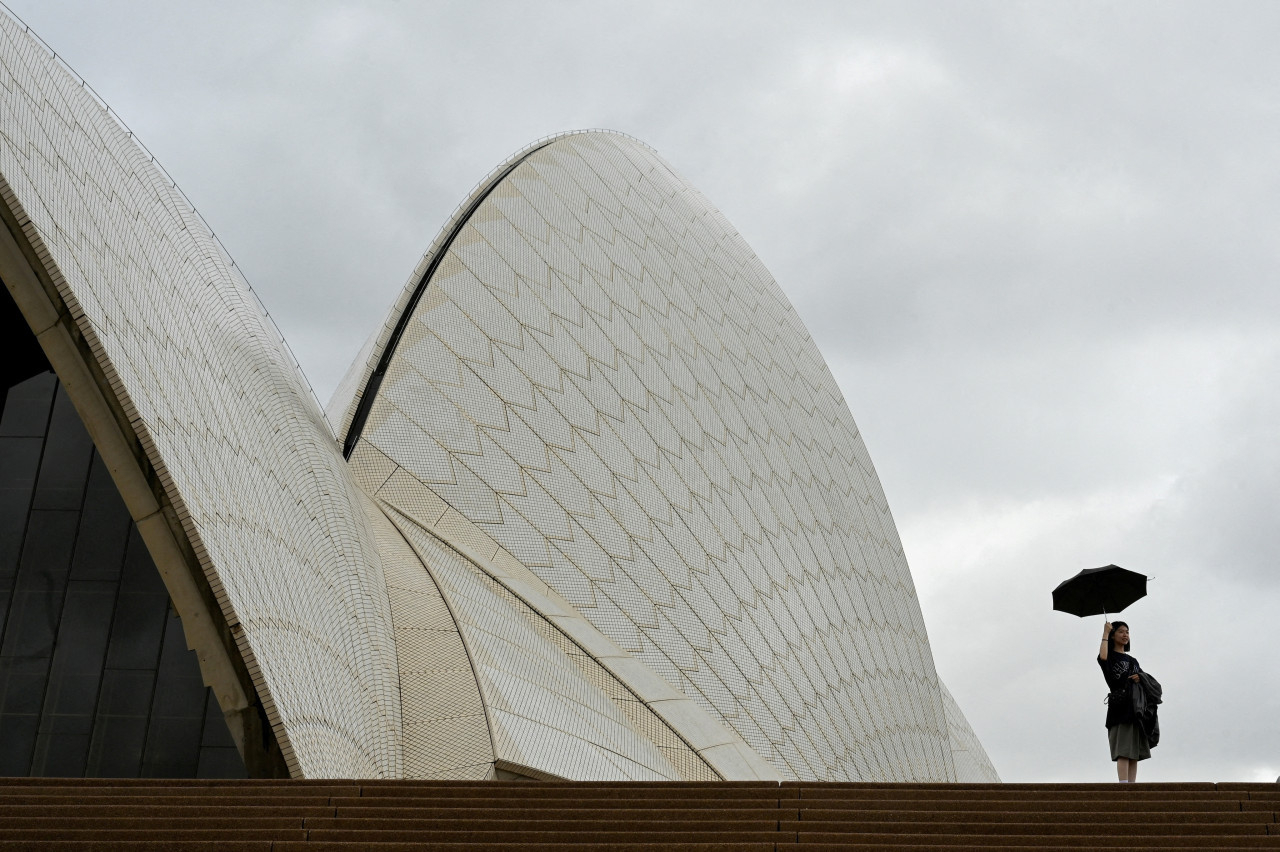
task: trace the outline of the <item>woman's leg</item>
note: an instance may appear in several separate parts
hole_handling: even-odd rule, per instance
[[[1136,783],[1137,770],[1139,761],[1136,759],[1131,759],[1128,761],[1127,780],[1131,783]]]
[[[1136,771],[1136,766],[1134,770],[1129,769],[1131,764],[1136,764],[1136,761],[1131,761],[1126,758],[1121,757],[1116,760],[1117,775],[1120,782],[1124,782],[1130,780],[1129,776],[1131,771]]]

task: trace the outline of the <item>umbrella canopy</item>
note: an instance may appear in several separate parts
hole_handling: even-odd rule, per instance
[[[1104,567],[1082,570],[1076,575],[1063,582],[1053,590],[1053,609],[1083,617],[1094,615],[1120,612],[1133,602],[1145,596],[1148,577],[1115,565],[1109,565]]]

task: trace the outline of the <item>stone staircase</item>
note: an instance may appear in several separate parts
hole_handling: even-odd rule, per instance
[[[758,783],[657,783],[342,781],[233,781],[0,778],[0,852],[21,850],[263,852],[399,852],[403,850],[561,852],[649,850],[749,852],[855,850],[1071,850],[1117,848],[1200,850],[1280,848],[1280,785],[1235,783],[1002,785]]]

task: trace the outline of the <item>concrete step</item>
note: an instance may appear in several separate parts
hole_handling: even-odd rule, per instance
[[[753,843],[729,842],[699,842],[625,843],[583,841],[572,843],[542,843],[522,844],[514,851],[510,843],[434,843],[408,842],[372,843],[361,841],[126,841],[111,840],[91,841],[14,841],[0,840],[0,852],[155,852],[428,852],[566,852],[722,852],[776,852],[773,840]]]
[[[125,807],[183,807],[210,804],[225,808],[237,808],[249,806],[266,806],[278,808],[332,807],[333,801],[356,802],[369,801],[356,798],[323,796],[278,796],[263,797],[248,795],[233,796],[223,795],[209,797],[189,796],[103,796],[92,794],[78,797],[67,796],[15,795],[0,797],[0,811],[24,806],[51,807],[61,808],[70,806],[91,807],[106,809]],[[392,804],[397,800],[384,800]]]
[[[1280,788],[1273,784],[1023,785],[678,783],[646,784],[551,782],[293,781],[128,781],[61,779],[0,779],[0,852],[23,850],[227,852],[487,852],[491,850],[530,852],[690,852],[867,849],[933,852],[952,850],[1078,850],[1122,846],[1138,849],[1215,850],[1280,848]]]
[[[8,818],[1,823],[7,835],[8,830],[54,828],[138,828],[143,830],[169,828],[189,830],[229,828],[250,830],[299,829],[306,827],[307,820],[298,816],[270,817],[247,817],[227,813],[214,817],[173,817],[168,815],[136,818],[102,814],[91,816],[69,817],[61,814],[41,816]]]
[[[369,828],[351,829],[314,829],[307,832],[309,841],[342,842],[438,844],[461,843],[509,844],[521,848],[530,844],[573,844],[588,839],[593,843],[620,845],[643,843],[658,846],[681,843],[732,843],[741,844],[764,843],[773,844],[780,837],[775,827],[757,830],[728,829],[724,830],[653,828],[642,830],[601,830],[586,832],[573,825],[562,825],[556,829],[532,830],[526,827],[490,828],[466,830],[439,829],[431,832],[407,831],[392,829],[382,830]],[[794,835],[785,839],[796,839]]]
[[[284,829],[276,828],[267,829],[219,828],[187,829],[158,827],[146,828],[64,828],[52,827],[36,829],[11,829],[6,827],[2,838],[7,841],[124,841],[137,842],[204,841],[231,842],[307,840],[309,832],[301,828]]]
[[[775,852],[863,852],[874,850],[891,850],[895,852],[982,852],[994,848],[988,845],[964,843],[941,845],[903,843],[888,845],[877,843],[845,842],[823,843],[806,841],[797,843],[780,842],[775,845]],[[1081,846],[1038,844],[1017,846],[999,846],[1000,852],[1080,852]],[[1258,847],[1216,844],[1208,845],[1186,846],[1177,847],[1178,852],[1252,852]],[[1108,845],[1103,848],[1124,849],[1125,845]],[[460,847],[452,852],[465,852]],[[333,849],[328,852],[343,852],[343,850]],[[1157,846],[1153,848],[1170,848]]]
[[[911,822],[783,821],[778,826],[778,832],[826,833],[850,835],[855,834],[910,834],[1055,835],[1116,835],[1117,825],[1113,822],[1095,819],[1089,821],[1062,823],[1030,822]],[[1223,836],[1268,835],[1268,826],[1275,826],[1280,834],[1280,825],[1251,821],[1234,823],[1161,822],[1149,823],[1124,823],[1124,833],[1156,837],[1173,836]]]
[[[106,816],[129,817],[170,817],[179,818],[202,817],[215,817],[227,818],[231,815],[253,817],[284,817],[335,816],[335,809],[331,807],[282,807],[271,805],[246,805],[230,808],[214,803],[205,802],[200,804],[124,806],[113,806],[107,809],[101,806],[70,804],[56,808],[58,814],[76,817],[102,817]],[[30,817],[50,815],[55,809],[49,806],[35,805],[7,806],[0,804],[0,826],[4,826],[9,817]]]
[[[984,822],[989,823],[1034,821],[1038,824],[1096,823],[1100,820],[1113,822],[1111,814],[1101,818],[1097,812],[1087,810],[1029,814],[1024,811],[862,810],[835,810],[816,808],[806,808],[800,811],[804,820],[847,822],[869,821],[902,823],[955,822]],[[1189,822],[1226,824],[1271,822],[1266,813],[1251,811],[1171,811],[1145,811],[1133,816],[1135,820],[1147,823]]]
[[[618,819],[562,820],[553,818],[509,820],[492,816],[465,820],[404,818],[388,819],[370,819],[358,817],[310,818],[304,820],[304,827],[310,830],[331,829],[354,830],[379,829],[429,833],[444,830],[510,829],[515,828],[533,831],[556,830],[568,824],[580,832],[610,831],[650,831],[654,830],[691,831],[719,830],[728,831],[778,831],[779,821],[772,818],[726,819],[716,818],[682,821],[655,819],[636,820]]]
[[[148,798],[178,799],[185,798],[213,799],[234,798],[312,798],[325,799],[336,796],[357,797],[361,796],[361,787],[357,785],[332,786],[328,785],[242,787],[238,786],[197,787],[193,786],[124,786],[116,788],[93,785],[75,786],[67,784],[53,785],[10,785],[5,782],[9,779],[0,779],[0,803],[33,797],[52,799],[65,799],[72,796],[78,799],[97,798],[101,799]]]
[[[1126,833],[1118,835],[1115,826],[1085,834],[1047,836],[1036,834],[1011,835],[1005,834],[981,834],[975,835],[894,833],[890,834],[799,831],[795,840],[801,844],[828,844],[851,843],[896,849],[900,846],[943,846],[966,845],[996,848],[1011,846],[1034,847],[1044,845],[1092,849],[1114,847],[1119,848],[1171,849],[1191,846],[1229,846],[1235,848],[1280,848],[1280,836],[1155,836]]]
[[[465,819],[487,814],[510,820],[548,819],[567,820],[590,819],[603,820],[614,819],[627,820],[660,819],[681,823],[696,822],[711,816],[721,819],[800,819],[800,810],[774,808],[770,803],[757,808],[694,809],[687,810],[616,807],[568,808],[556,807],[509,807],[490,809],[444,807],[435,808],[373,807],[339,808],[332,814],[311,814],[315,816],[358,817],[388,819],[401,818],[411,814],[416,817],[442,819]]]

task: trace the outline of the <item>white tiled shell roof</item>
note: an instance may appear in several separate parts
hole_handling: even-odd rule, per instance
[[[390,615],[380,560],[358,502],[361,498],[321,412],[283,342],[240,274],[183,197],[126,130],[49,52],[7,14],[0,13],[0,169],[13,215],[25,216],[24,237],[44,255],[39,259],[92,351],[115,400],[125,411],[178,517],[239,646],[292,772],[308,776],[381,777],[401,774],[400,707]]]
[[[940,688],[907,564],[874,470],[837,385],[782,291],[724,218],[648,148],[619,134],[567,134],[508,162],[509,173],[481,188],[419,267],[433,272],[421,291],[411,282],[365,368],[366,377],[385,354],[400,311],[412,307],[359,437],[486,534],[574,606],[592,625],[731,728],[787,777],[810,779],[947,780],[955,775]]]
[[[344,386],[343,437],[362,403],[368,411],[344,457],[283,340],[207,227],[132,135],[20,24],[0,13],[0,196],[82,339],[105,394],[121,411],[216,603],[293,774],[312,777],[492,777],[497,770],[580,778],[956,779],[995,774],[936,675],[908,568],[874,470],[834,381],[785,296],[723,217],[648,148],[616,133],[577,133],[542,142],[505,163],[454,216]]]

